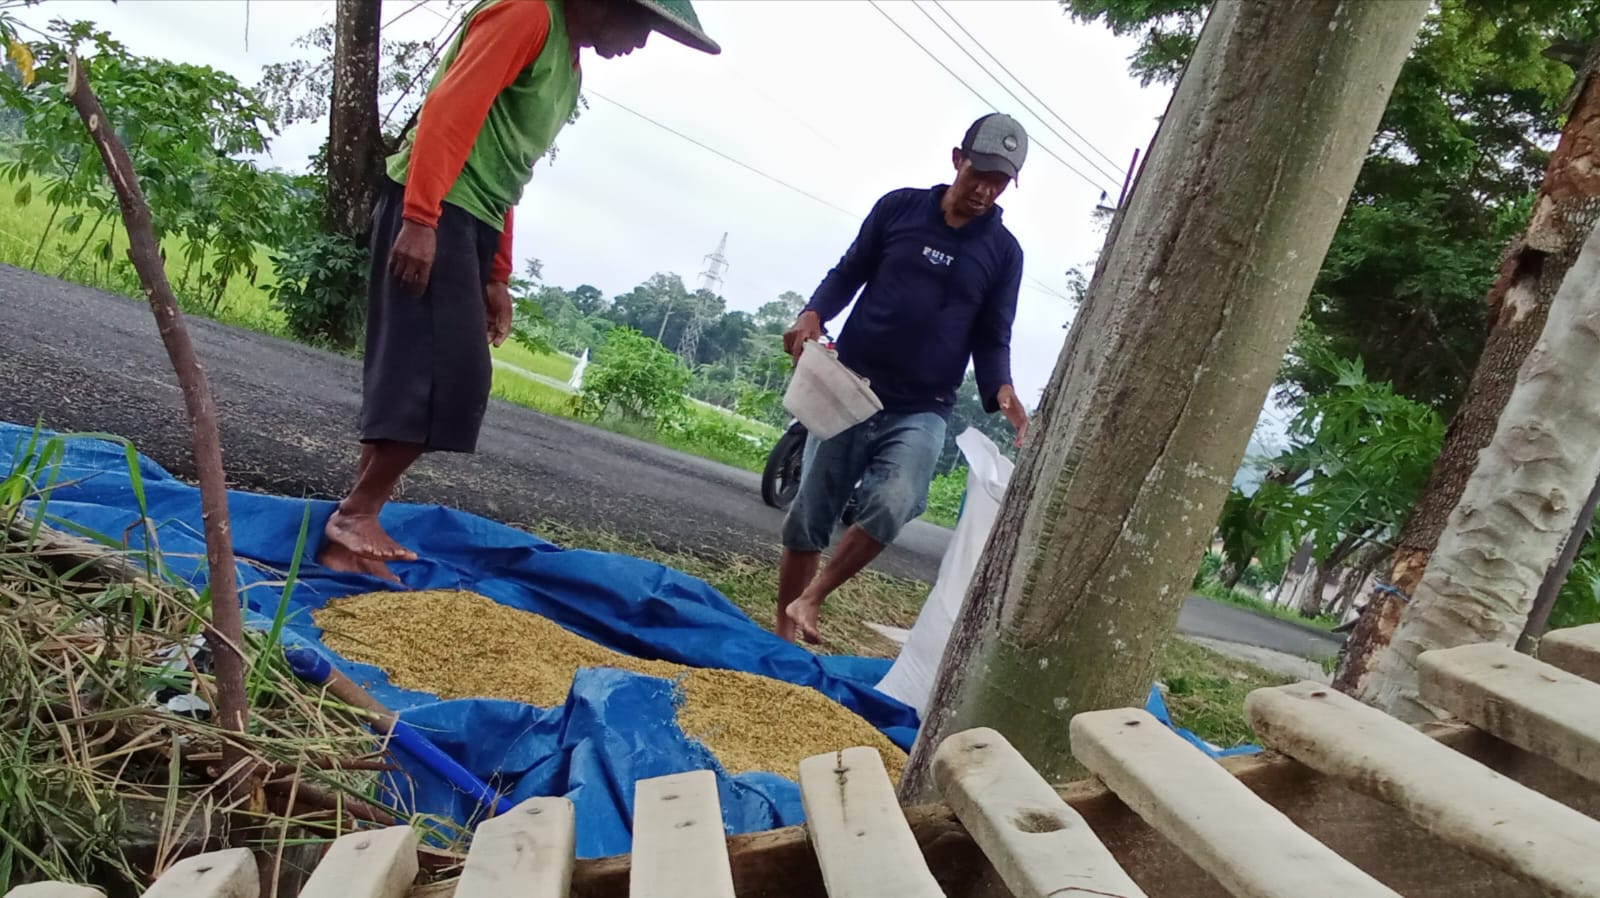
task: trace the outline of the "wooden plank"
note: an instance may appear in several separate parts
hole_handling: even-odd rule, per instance
[[[1224,758],[1218,762],[1247,788],[1287,815],[1311,835],[1407,898],[1543,898],[1543,892],[1470,856],[1414,824],[1394,808],[1280,754]],[[1055,787],[1059,796],[1085,819],[1150,898],[1230,898],[1224,888],[1092,777]],[[736,895],[766,898],[816,898],[824,893],[817,857],[804,826],[730,836],[728,842]],[[1600,788],[1546,760],[1463,724],[1432,723],[1420,728],[1430,737],[1543,794],[1555,796],[1592,816],[1600,817]],[[1004,895],[1003,891],[979,892],[995,872],[946,803],[906,808],[904,814],[929,868],[947,896]],[[578,860],[573,874],[572,898],[627,898],[632,857],[625,855]],[[409,898],[452,898],[458,880],[446,880],[415,888]]]
[[[1591,780],[1600,782],[1600,685],[1502,645],[1480,644],[1422,653],[1419,660],[1420,694],[1425,701],[1446,709],[1459,718],[1525,750],[1540,754]]]
[[[513,894],[527,898],[567,898],[575,859],[575,816],[573,804],[565,798],[530,798],[507,813],[489,819],[477,826],[456,891],[457,898],[496,898]]]
[[[987,856],[1010,892],[1017,898],[1041,898],[1082,893],[1144,898],[1145,893],[1134,883],[1077,812],[1070,808],[1047,782],[1000,733],[985,727],[953,734],[940,745],[933,758],[933,776],[946,802]]]
[[[258,870],[253,854],[249,849],[241,848],[195,855],[179,861],[168,868],[145,894],[143,898],[258,898],[260,885]]]
[[[418,871],[417,836],[409,826],[395,826],[355,832],[336,839],[303,888],[300,898],[399,898],[407,894]]]
[[[1553,799],[1543,796],[1438,743],[1409,726],[1334,690],[1312,682],[1254,691],[1245,702],[1246,713],[1259,737],[1268,745],[1312,767],[1395,806],[1417,824],[1484,861],[1561,898],[1594,898],[1600,891],[1600,823]]]
[[[709,769],[638,781],[635,787],[633,826],[633,868],[629,891],[630,898],[735,898],[715,775]]]
[[[800,785],[809,834],[817,856],[828,898],[944,898],[919,849],[876,748],[857,747],[805,759],[799,764]]]
[[[1219,765],[1140,708],[1076,714],[1069,725],[1073,754],[1138,814],[1166,836],[1233,894],[1242,898],[1340,898],[1344,896],[1399,896],[1295,825],[1287,816],[1249,791]]]
[[[1552,631],[1540,639],[1538,650],[1539,659],[1589,681],[1600,682],[1600,624],[1591,624],[1584,626]]]
[[[104,893],[97,889],[78,885],[58,882],[38,882],[15,887],[7,892],[3,898],[105,898]]]

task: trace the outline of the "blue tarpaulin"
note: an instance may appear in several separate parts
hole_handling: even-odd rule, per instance
[[[230,492],[230,515],[248,624],[265,630],[286,602],[285,644],[313,649],[417,728],[464,767],[516,801],[534,796],[565,795],[577,806],[577,855],[585,858],[624,853],[630,848],[634,781],[702,768],[716,771],[727,832],[750,832],[804,822],[797,784],[771,774],[726,774],[706,747],[685,737],[676,725],[675,686],[671,682],[612,669],[579,670],[564,707],[545,709],[498,699],[446,700],[395,686],[375,667],[347,661],[324,647],[310,613],[337,597],[394,588],[378,578],[332,572],[306,558],[291,592],[282,589],[302,526],[320,535],[333,503],[238,492]],[[857,713],[903,748],[910,748],[918,723],[915,711],[873,689],[891,665],[888,660],[817,655],[775,637],[706,583],[661,565],[627,556],[563,548],[502,524],[444,507],[390,504],[382,515],[385,528],[423,560],[393,566],[410,589],[465,589],[546,617],[578,635],[616,651],[693,666],[741,670],[815,688]],[[46,521],[110,536],[163,561],[169,575],[204,589],[207,576],[198,491],[121,443],[69,436],[44,500],[29,507]],[[389,782],[398,804],[416,813],[444,816],[466,826],[475,822],[476,801],[395,748],[405,775]],[[56,435],[0,422],[0,473],[13,470],[30,446]],[[1152,688],[1146,709],[1212,758],[1259,751],[1253,746],[1222,750],[1173,723],[1158,690]]]
[[[233,491],[229,507],[248,624],[266,629],[282,601],[287,600],[286,643],[312,647],[429,737],[443,750],[515,801],[537,795],[565,795],[577,805],[577,854],[587,858],[629,851],[633,783],[638,779],[698,769],[716,769],[727,830],[736,833],[793,825],[804,820],[797,784],[774,774],[726,775],[705,747],[686,738],[675,724],[674,683],[611,669],[580,670],[564,707],[545,709],[502,700],[450,700],[396,687],[375,667],[345,661],[324,647],[310,613],[334,598],[393,587],[375,578],[328,571],[307,560],[287,597],[282,585],[309,509],[309,533],[319,535],[334,506],[329,503]],[[694,666],[741,670],[815,688],[859,714],[904,748],[910,746],[918,722],[914,710],[872,689],[890,663],[874,659],[821,657],[775,637],[706,583],[658,564],[615,554],[567,549],[484,518],[437,506],[390,504],[382,516],[385,527],[423,560],[393,566],[409,588],[467,589],[542,616],[615,651]],[[137,551],[148,549],[145,521],[170,575],[204,588],[206,572],[198,490],[115,442],[70,437],[46,501],[33,512],[127,542]],[[401,799],[408,809],[471,824],[475,802],[420,765],[401,757],[408,776]],[[35,436],[33,429],[0,423],[0,472],[11,471]]]

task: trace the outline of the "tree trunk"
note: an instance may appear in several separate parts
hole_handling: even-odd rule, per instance
[[[379,44],[381,3],[371,0],[336,0],[329,142],[327,156],[328,180],[324,228],[328,233],[359,239],[366,230],[382,162],[382,150],[379,115]]]
[[[1297,610],[1302,617],[1313,618],[1319,616],[1327,604],[1326,597],[1328,585],[1343,579],[1349,558],[1364,545],[1366,530],[1349,533],[1337,543],[1320,565],[1312,589],[1302,597],[1302,601]]]
[[[1287,607],[1298,607],[1304,599],[1303,592],[1316,582],[1316,569],[1313,564],[1314,540],[1307,538],[1301,544],[1286,567],[1284,576],[1280,582],[1275,604]]]
[[[1337,622],[1343,622],[1361,591],[1363,585],[1377,567],[1385,562],[1391,551],[1387,546],[1377,542],[1366,542],[1354,555],[1352,560],[1347,566],[1334,600],[1334,616]]]
[[[1231,590],[1235,589],[1245,573],[1248,569],[1248,565],[1229,565],[1225,585],[1227,589]]]
[[[1342,623],[1348,614],[1360,590],[1362,584],[1370,574],[1370,570],[1362,569],[1351,569],[1344,577],[1339,590],[1335,597],[1332,614],[1333,620],[1337,623]]]
[[[1142,704],[1268,390],[1275,376],[1427,2],[1349,3],[1332,0],[1218,0],[1161,125],[1131,200],[1118,218],[1060,359],[945,653],[932,700],[901,789],[907,802],[929,796],[931,753],[947,735],[978,725],[997,728],[1051,781],[1066,781],[1081,772],[1069,750],[1066,722],[1075,712]]]
[[[1460,408],[1450,422],[1439,457],[1425,487],[1397,539],[1397,547],[1383,581],[1400,592],[1374,591],[1347,643],[1347,650],[1333,685],[1340,690],[1364,699],[1376,693],[1371,679],[1375,658],[1393,638],[1408,597],[1415,593],[1446,524],[1494,431],[1515,385],[1520,367],[1542,332],[1554,295],[1600,214],[1600,78],[1592,78],[1593,66],[1578,74],[1574,106],[1549,165],[1527,231],[1513,243],[1486,298],[1491,329]]]
[[[1415,722],[1431,719],[1435,712],[1418,698],[1416,662],[1421,652],[1471,643],[1512,644],[1520,634],[1538,587],[1600,476],[1600,366],[1593,363],[1600,355],[1600,229],[1593,229],[1550,305],[1543,334],[1526,359],[1494,435],[1469,480],[1391,642],[1375,659],[1362,698],[1399,719]]]
[[[1546,573],[1533,604],[1526,624],[1517,644],[1518,651],[1528,654],[1534,653],[1538,641],[1547,630],[1549,618],[1578,554],[1587,542],[1589,533],[1600,505],[1600,482],[1597,482],[1583,508],[1579,513],[1558,558]]]
[[[1300,616],[1307,618],[1314,618],[1321,614],[1326,601],[1327,587],[1340,573],[1340,569],[1331,561],[1318,567],[1311,588],[1302,593],[1300,602],[1295,609]]]

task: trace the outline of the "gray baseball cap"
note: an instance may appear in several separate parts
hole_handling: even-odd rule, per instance
[[[968,128],[960,148],[977,170],[987,172],[1000,172],[1016,180],[1027,154],[1028,138],[1022,125],[1010,116],[996,112],[981,117]]]

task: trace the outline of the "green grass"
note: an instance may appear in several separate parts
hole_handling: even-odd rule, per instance
[[[1254,596],[1230,589],[1216,582],[1207,582],[1197,587],[1194,591],[1210,599],[1243,608],[1282,620],[1325,630],[1331,630],[1339,624],[1339,620],[1331,615],[1322,615],[1312,618],[1307,618],[1294,609],[1269,603]]]
[[[508,341],[501,346],[492,350],[492,354],[495,359],[521,368],[528,371],[564,382],[570,381],[577,361],[564,355],[535,352],[514,341]]]
[[[771,561],[713,550],[698,552],[670,552],[605,531],[575,528],[547,520],[529,529],[539,536],[570,548],[583,548],[649,559],[706,581],[762,626],[771,629],[775,612],[777,565]],[[930,588],[921,581],[896,578],[868,569],[841,588],[824,607],[821,625],[828,642],[820,652],[892,658],[898,648],[864,625],[869,622],[910,629]]]
[[[735,419],[741,428],[761,438],[761,444],[730,449],[721,445],[712,445],[696,437],[695,425],[710,424],[727,431],[731,424],[729,419],[714,410],[691,404],[688,409],[689,430],[684,433],[657,430],[647,424],[612,418],[603,418],[598,421],[579,417],[574,413],[571,402],[572,395],[550,385],[521,376],[515,372],[495,369],[492,396],[547,414],[578,420],[584,424],[758,473],[762,470],[766,453],[777,436],[777,430],[760,423]]]
[[[492,395],[497,398],[547,414],[564,417],[573,417],[570,403],[571,395],[555,387],[520,376],[516,373],[496,368],[493,374]]]
[[[1256,689],[1282,685],[1292,680],[1175,637],[1170,640],[1161,663],[1159,677],[1168,689],[1166,700],[1174,720],[1212,743],[1226,748],[1252,741],[1253,735],[1242,711],[1244,697]]]
[[[32,183],[35,198],[25,207],[14,204],[16,185],[0,184],[0,262],[92,287],[138,297],[139,285],[127,261],[127,233],[115,216],[99,223],[89,220],[78,234],[68,234],[59,226],[66,213],[59,215],[41,250],[38,243],[52,215],[42,196],[42,184],[36,181]],[[218,304],[202,301],[184,289],[183,240],[168,238],[162,244],[168,260],[168,274],[184,312],[213,318],[235,326],[283,337],[286,333],[284,315],[269,302],[264,286],[272,281],[272,269],[267,249],[258,250],[254,259],[259,271],[253,282],[244,275],[231,280]],[[94,248],[113,228],[111,264],[97,259]]]

